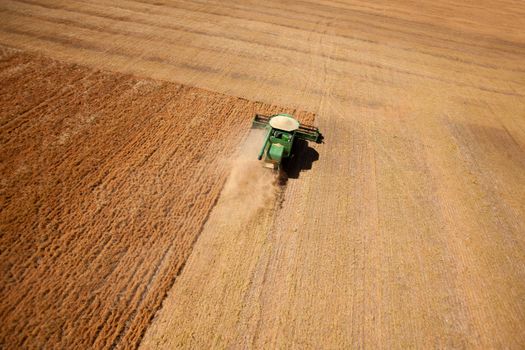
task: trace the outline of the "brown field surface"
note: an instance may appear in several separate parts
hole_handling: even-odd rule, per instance
[[[147,326],[189,254],[192,246],[219,194],[228,173],[230,157],[247,133],[254,112],[269,113],[284,109],[171,83],[159,82],[116,73],[103,72],[2,48],[0,70],[1,178],[1,272],[0,316],[2,320],[0,344],[8,348],[28,347],[71,348],[122,346],[136,346]],[[302,114],[307,120],[312,114]]]
[[[175,1],[153,0],[90,1],[6,0],[0,2],[0,43],[87,67],[144,77],[163,87],[142,94],[178,95],[160,81],[170,81],[242,98],[311,111],[325,136],[325,144],[313,146],[319,158],[278,192],[264,180],[250,184],[238,179],[244,163],[220,163],[218,155],[206,152],[207,160],[187,159],[188,171],[216,174],[213,196],[208,196],[193,177],[187,177],[188,192],[204,195],[184,199],[187,217],[173,217],[155,228],[153,218],[163,215],[163,202],[150,196],[152,185],[158,196],[179,204],[181,191],[166,191],[181,180],[170,173],[180,159],[169,152],[178,142],[173,119],[154,113],[167,98],[146,96],[133,103],[110,82],[83,89],[106,91],[103,98],[58,88],[88,82],[75,68],[28,94],[54,100],[56,109],[35,120],[24,118],[28,98],[15,107],[15,99],[3,92],[1,98],[6,125],[25,123],[9,136],[2,130],[9,162],[26,157],[18,144],[46,148],[36,162],[17,167],[6,162],[2,171],[19,172],[15,181],[30,181],[51,193],[36,192],[31,186],[11,188],[14,176],[2,177],[3,188],[34,220],[2,209],[2,225],[31,225],[19,234],[62,232],[62,240],[46,247],[50,273],[64,272],[69,283],[47,291],[43,284],[23,282],[41,268],[31,258],[36,236],[7,243],[13,236],[2,231],[3,249],[18,249],[20,257],[10,267],[19,277],[2,272],[7,280],[15,278],[23,294],[2,288],[3,306],[14,310],[10,315],[27,321],[23,324],[4,317],[2,331],[14,340],[26,337],[49,344],[75,331],[71,338],[88,345],[137,344],[140,331],[163,299],[163,305],[142,341],[143,348],[500,348],[521,349],[525,347],[525,52],[525,2],[515,0],[409,0]],[[209,130],[210,143],[231,142],[229,147],[239,146],[253,108],[224,124],[214,118],[219,111],[247,101],[221,96],[221,108],[201,100],[211,124],[221,126],[221,133]],[[146,268],[160,263],[159,251],[169,245],[171,255],[187,254],[195,235],[180,242],[160,233],[180,226],[204,227],[182,271],[177,263],[149,276]],[[117,266],[101,258],[92,263],[115,289],[93,283],[94,270],[77,268],[96,255],[101,244],[130,248],[116,253]],[[120,118],[76,117],[80,121],[59,123],[67,108],[89,108],[73,102],[91,98],[89,104],[124,115]],[[18,89],[53,67],[17,73],[16,65],[4,63],[2,70],[8,76],[19,73]],[[18,305],[16,298],[33,289],[47,302]],[[100,309],[99,332],[78,326]],[[95,237],[99,232],[106,241],[80,249],[79,237]],[[217,201],[208,218],[193,216],[198,200],[209,209]],[[71,291],[70,304],[63,304],[54,298],[57,290]],[[81,181],[78,186],[47,182],[47,178],[74,179]],[[100,126],[99,137],[92,137],[98,120],[116,125]],[[153,282],[137,285],[126,282],[151,278]],[[136,174],[125,171],[141,164],[148,159]],[[257,206],[260,191],[270,194]],[[57,173],[35,171],[45,165]],[[218,194],[230,170],[229,184]],[[64,103],[59,94],[70,94]],[[109,191],[98,180],[108,181]],[[26,311],[17,316],[16,306]]]

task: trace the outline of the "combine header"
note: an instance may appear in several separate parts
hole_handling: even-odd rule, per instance
[[[279,169],[282,160],[291,156],[293,144],[294,140],[298,139],[320,143],[323,138],[318,128],[302,125],[289,114],[279,114],[271,116],[266,116],[257,114],[253,121],[252,128],[263,129],[267,130],[265,140],[258,157],[259,161],[264,158],[265,166],[270,168]]]

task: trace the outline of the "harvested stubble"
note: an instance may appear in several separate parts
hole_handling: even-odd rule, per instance
[[[229,171],[227,158],[245,136],[254,113],[290,112],[310,122],[313,115],[176,84],[95,70],[9,49],[2,48],[0,58],[0,74],[3,82],[0,86],[1,208],[0,216],[1,246],[0,316],[2,320],[0,347],[77,348],[119,346],[136,346],[183,265],[219,194]]]

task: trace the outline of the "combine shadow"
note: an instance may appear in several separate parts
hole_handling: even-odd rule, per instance
[[[304,140],[298,139],[294,141],[292,152],[292,157],[284,160],[281,167],[280,180],[280,185],[285,185],[288,179],[295,179],[299,178],[301,172],[309,170],[312,168],[312,164],[319,159],[319,154],[316,150],[309,146],[308,142]]]

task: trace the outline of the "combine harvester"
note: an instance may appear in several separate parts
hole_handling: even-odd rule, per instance
[[[264,158],[264,166],[275,169],[279,169],[281,165],[282,160],[291,157],[294,140],[298,140],[313,141],[317,143],[322,143],[322,136],[318,128],[302,125],[289,114],[279,114],[271,116],[266,116],[257,114],[253,121],[252,128],[257,129],[266,129],[267,131],[264,143],[258,157],[259,161]]]

